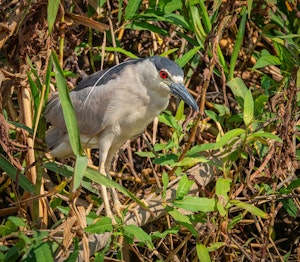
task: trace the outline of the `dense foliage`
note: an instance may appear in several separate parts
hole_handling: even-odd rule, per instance
[[[122,261],[299,261],[300,209],[299,195],[300,183],[299,173],[300,155],[299,147],[300,61],[300,6],[296,0],[233,1],[189,0],[138,0],[118,1],[90,0],[12,1],[0,0],[0,146],[0,261],[74,261],[78,258],[87,261],[102,261],[109,258]],[[94,72],[107,68],[127,59],[153,55],[166,56],[175,61],[184,69],[186,85],[199,104],[199,113],[195,114],[172,98],[168,109],[138,138],[123,146],[113,163],[113,182],[97,172],[93,165],[99,165],[97,149],[84,154],[79,141],[76,120],[68,96],[68,90],[74,88],[79,80]],[[67,116],[65,119],[75,157],[60,161],[51,159],[44,142],[47,125],[43,113],[48,98],[57,89]],[[98,189],[99,184],[116,188],[125,207],[120,218],[116,216],[116,225],[104,214],[101,196]]]

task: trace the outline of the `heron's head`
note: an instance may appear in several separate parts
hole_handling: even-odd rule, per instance
[[[155,56],[154,57],[148,58],[149,68],[146,69],[145,77],[149,79],[155,79],[154,83],[158,84],[158,88],[183,100],[187,104],[195,111],[199,111],[198,106],[195,100],[185,87],[184,84],[184,75],[183,71],[176,63],[169,59],[163,57]]]

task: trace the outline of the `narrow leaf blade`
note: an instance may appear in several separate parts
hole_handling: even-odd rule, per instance
[[[269,215],[260,209],[251,204],[245,203],[238,200],[231,200],[230,202],[231,204],[239,207],[253,214],[254,215],[258,216],[262,218],[267,219],[269,218]]]
[[[250,88],[246,93],[244,101],[244,122],[246,126],[249,126],[253,120],[254,116],[254,103],[252,95]]]
[[[174,203],[177,207],[182,208],[189,211],[196,212],[200,212],[198,211],[205,212],[210,212],[215,210],[216,206],[216,200],[212,198],[199,197],[191,196],[186,196],[184,199],[180,200],[175,200]]]
[[[60,2],[60,0],[48,0],[47,13],[48,27],[49,33],[51,33],[55,22],[59,6]]]
[[[200,261],[201,262],[211,262],[210,256],[208,251],[206,247],[202,244],[200,243],[196,245],[196,249],[198,258]]]

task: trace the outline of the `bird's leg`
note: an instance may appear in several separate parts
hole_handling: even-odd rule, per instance
[[[101,135],[99,143],[99,172],[107,176],[107,178],[111,179],[110,173],[110,169],[112,160],[115,153],[123,143],[119,142],[119,143],[114,142],[114,136],[115,132],[111,129],[106,129]],[[114,217],[110,208],[109,201],[107,193],[108,189],[102,185],[100,186],[101,191],[105,208],[106,215],[112,218]],[[114,208],[117,213],[120,218],[121,216],[121,210],[123,209],[118,197],[118,195],[114,187],[110,189],[110,190],[114,204]]]
[[[114,209],[117,213],[120,218],[121,216],[121,210],[125,209],[124,208],[124,206],[120,203],[119,199],[118,194],[115,188],[111,188],[111,192],[114,205]],[[110,169],[111,163],[113,157],[110,154],[107,159],[108,159],[106,167],[106,171],[107,177],[111,179],[110,173]]]
[[[115,222],[115,220],[112,212],[110,206],[108,196],[107,187],[101,184],[100,183],[100,188],[104,205],[106,216],[110,217],[112,220],[114,224]],[[104,175],[108,177],[110,177],[110,176],[106,174],[105,168],[105,164],[102,162],[101,161],[99,168],[99,172]]]

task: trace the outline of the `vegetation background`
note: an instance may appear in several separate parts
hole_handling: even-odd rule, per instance
[[[300,261],[299,145],[300,61],[300,3],[295,0],[250,0],[244,1],[222,0],[144,0],[108,1],[100,0],[78,1],[0,0],[0,171],[0,261],[157,261]],[[92,163],[97,164],[97,150],[89,152],[89,167],[76,137],[76,122],[71,116],[67,123],[72,131],[75,158],[57,162],[49,159],[44,141],[47,125],[42,114],[49,95],[58,89],[66,110],[72,114],[66,90],[74,88],[79,80],[96,71],[107,68],[127,59],[153,55],[168,56],[184,69],[187,87],[199,103],[200,112],[196,115],[172,98],[169,108],[145,132],[141,137],[126,144],[115,158],[112,174],[116,183],[109,181],[92,168]],[[123,204],[127,207],[114,226],[109,218],[103,216],[102,203],[96,187],[100,183],[117,188]],[[144,203],[150,207],[150,212],[140,207]]]

